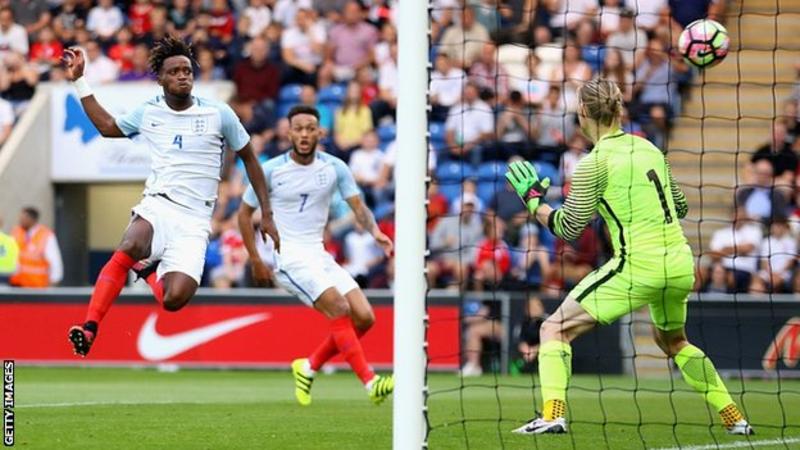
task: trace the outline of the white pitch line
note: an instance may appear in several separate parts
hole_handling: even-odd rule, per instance
[[[772,445],[778,445],[800,443],[800,437],[793,437],[789,438],[785,438],[764,440],[753,440],[718,444],[696,445],[677,447],[651,449],[654,450],[704,450],[727,449],[761,447]]]
[[[24,404],[16,405],[14,409],[33,408],[57,408],[70,407],[93,406],[118,405],[124,406],[127,405],[153,405],[176,404],[206,404],[209,402],[183,401],[91,401],[87,402],[74,402],[52,403]]]

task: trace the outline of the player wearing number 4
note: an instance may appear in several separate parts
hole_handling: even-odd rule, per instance
[[[193,64],[191,47],[178,39],[168,37],[158,42],[151,51],[149,64],[164,92],[120,118],[114,118],[100,105],[83,77],[85,63],[83,51],[77,48],[66,50],[65,58],[67,78],[73,82],[86,113],[103,137],[141,139],[150,149],[152,173],[146,182],[143,199],[133,208],[131,220],[119,246],[98,276],[91,298],[85,322],[70,329],[68,337],[76,354],[86,356],[97,336],[99,324],[127,281],[128,272],[132,269],[149,284],[157,301],[168,311],[177,311],[187,304],[197,289],[203,269],[212,213],[217,194],[224,148],[228,147],[238,152],[255,187],[262,209],[269,211],[270,207],[261,169],[253,152],[249,137],[229,106],[223,103],[193,96]],[[268,233],[279,245],[275,224],[269,219],[262,222],[262,232]]]
[[[555,210],[541,201],[549,185],[549,179],[539,180],[533,166],[527,162],[512,163],[506,176],[533,216],[559,238],[573,240],[579,236],[596,211],[603,217],[613,242],[614,254],[611,260],[591,273],[572,290],[557,310],[542,324],[540,332],[539,371],[544,408],[543,414],[513,431],[522,434],[563,433],[567,431],[566,412],[566,393],[571,370],[571,341],[599,324],[610,324],[625,314],[649,305],[656,343],[678,366],[686,382],[704,397],[720,416],[730,434],[748,435],[754,432],[733,401],[710,359],[700,349],[689,343],[685,334],[686,302],[694,282],[693,254],[678,222],[688,211],[686,200],[671,172],[665,155],[649,141],[620,131],[622,96],[616,84],[605,80],[592,80],[579,89],[579,120],[582,133],[595,144],[593,150],[576,166],[571,191],[562,208]]]
[[[295,360],[292,364],[296,399],[302,406],[311,404],[311,387],[315,374],[325,362],[340,353],[365,386],[372,401],[377,404],[386,399],[393,390],[393,377],[376,375],[367,363],[359,338],[367,332],[374,322],[374,314],[364,294],[348,272],[341,268],[323,248],[323,232],[328,219],[330,205],[334,194],[337,190],[352,209],[357,222],[372,235],[389,256],[393,246],[391,240],[378,229],[373,216],[362,200],[351,172],[341,160],[316,150],[321,131],[318,112],[314,107],[296,106],[288,114],[291,150],[262,164],[276,223],[282,240],[281,250],[275,252],[276,279],[279,285],[325,315],[330,323],[330,334],[308,358]],[[244,242],[250,256],[254,278],[258,281],[266,277],[266,269],[257,251],[251,221],[258,204],[255,193],[252,187],[245,192],[238,219]]]

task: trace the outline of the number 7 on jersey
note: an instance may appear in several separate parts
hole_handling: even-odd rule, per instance
[[[300,207],[299,212],[303,212],[305,206],[308,198],[309,196],[309,194],[300,194],[301,199],[301,203]]]

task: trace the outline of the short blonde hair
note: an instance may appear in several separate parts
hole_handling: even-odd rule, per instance
[[[594,79],[583,84],[578,91],[578,97],[587,117],[598,122],[600,125],[609,126],[621,117],[623,108],[622,95],[617,83],[604,79]]]

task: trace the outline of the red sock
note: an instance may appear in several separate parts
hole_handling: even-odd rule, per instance
[[[328,335],[324,341],[320,345],[309,357],[309,363],[312,370],[317,371],[328,361],[339,353],[338,349],[332,335]],[[355,332],[357,337],[360,339],[368,330],[364,330],[356,329]]]
[[[145,279],[146,283],[150,286],[153,294],[159,305],[163,305],[164,296],[163,287],[163,278],[159,280],[156,272],[153,272]]]
[[[339,351],[359,378],[364,384],[368,383],[375,375],[366,361],[362,347],[356,335],[352,321],[348,315],[331,320],[331,335]]]
[[[99,323],[106,314],[111,305],[118,296],[127,279],[128,272],[136,262],[131,257],[120,251],[115,251],[111,258],[103,268],[98,277],[92,294],[87,314],[86,321],[93,321]]]

